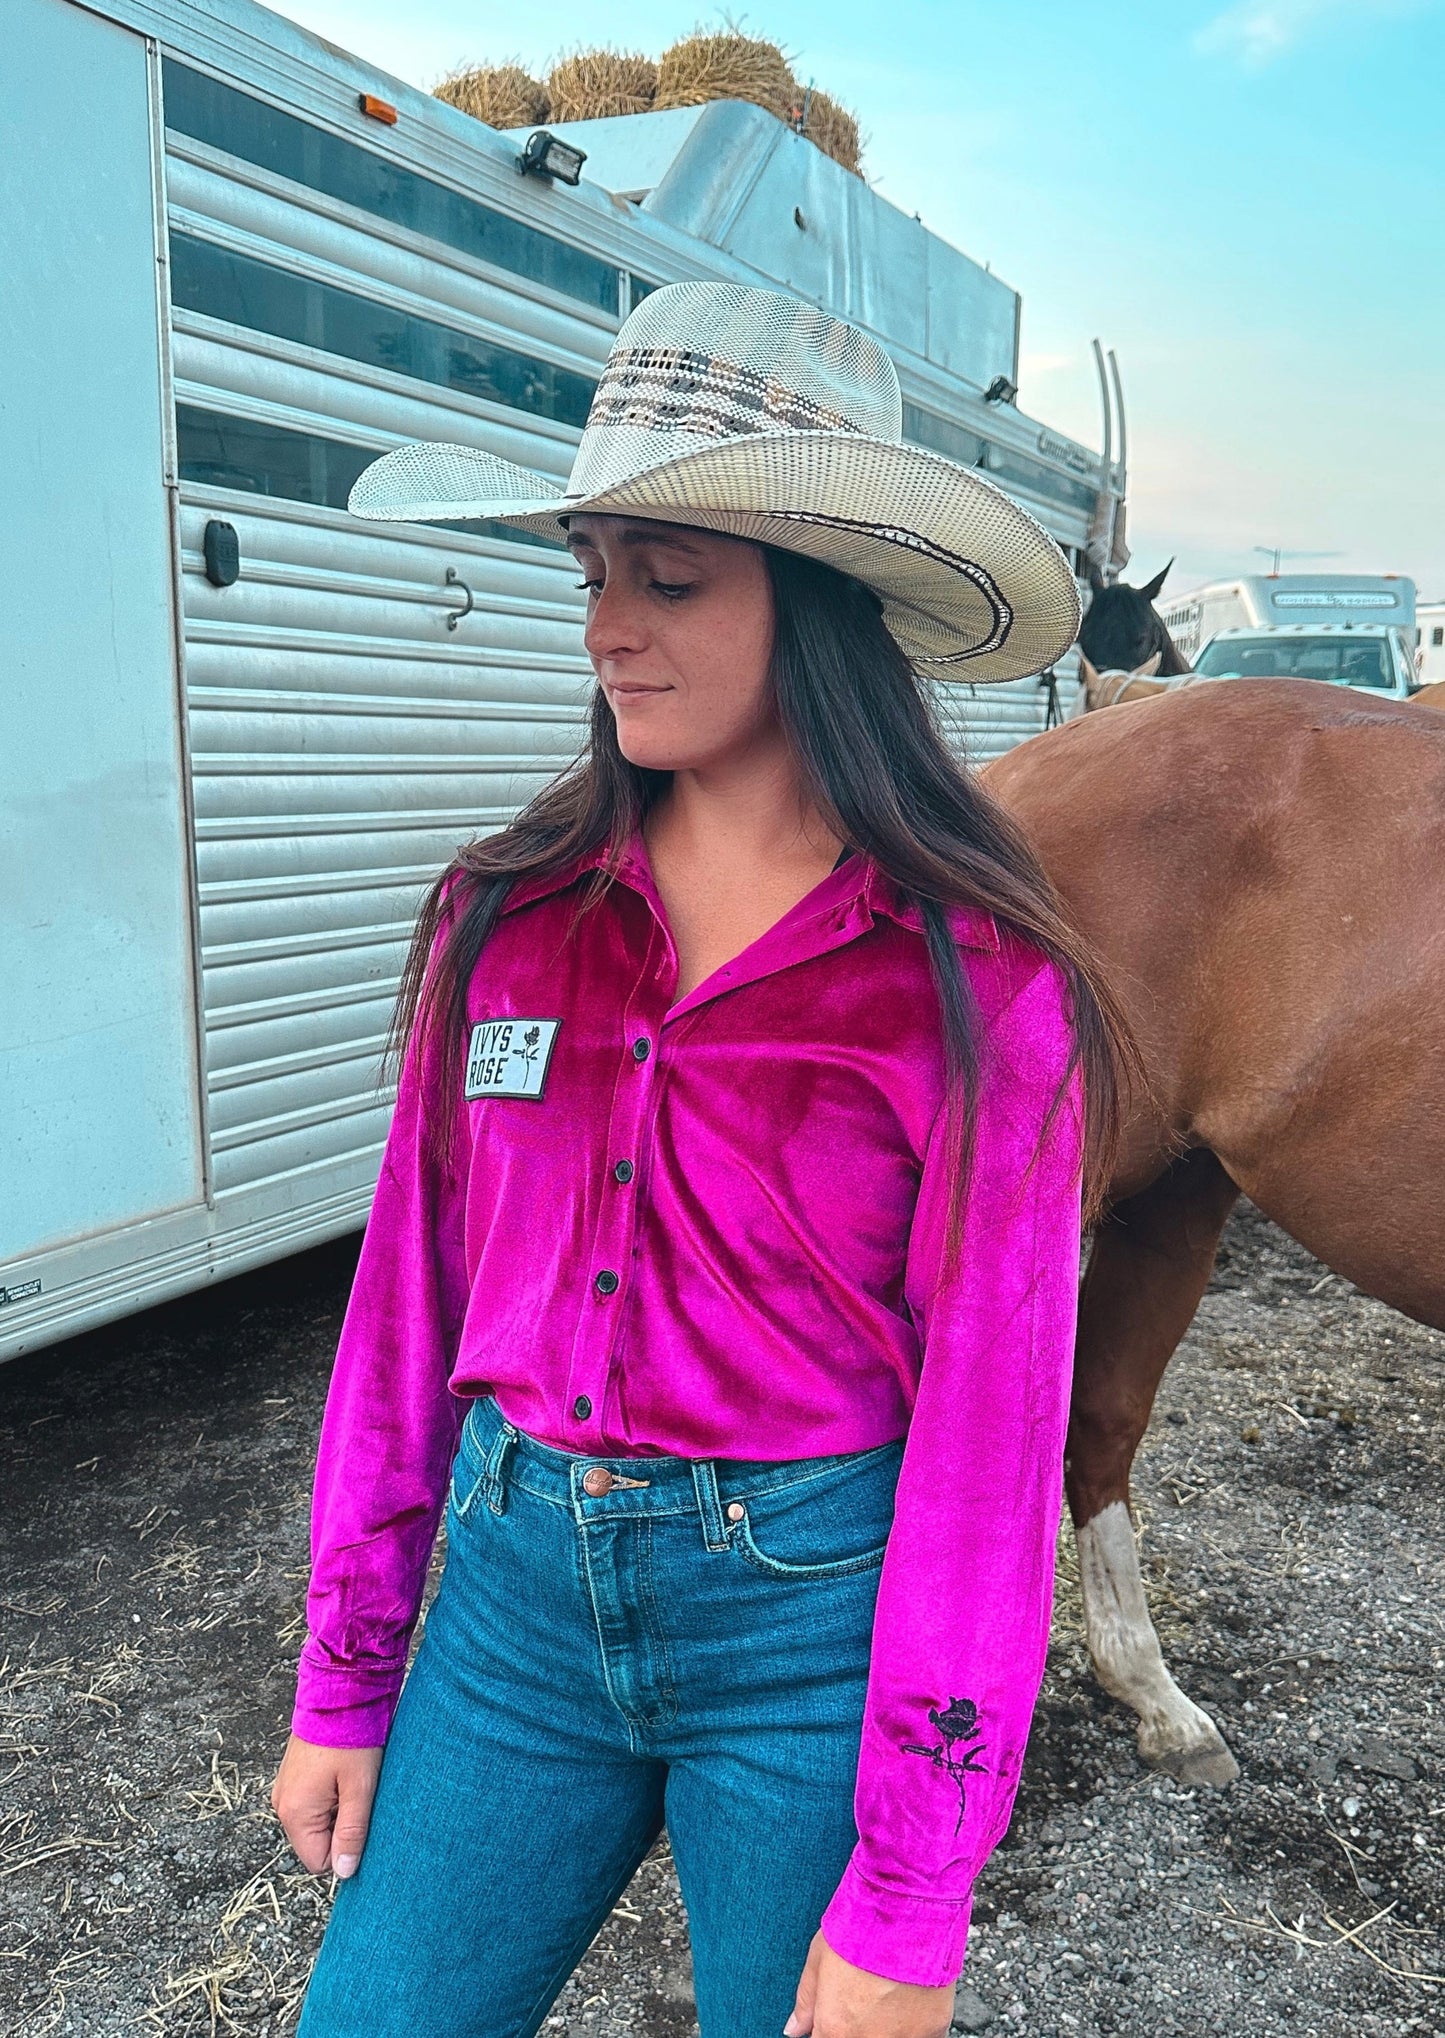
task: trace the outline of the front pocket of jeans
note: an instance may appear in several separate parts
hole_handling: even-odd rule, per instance
[[[459,1446],[453,1461],[447,1494],[446,1513],[448,1520],[466,1521],[485,1482],[485,1464],[479,1460],[471,1437],[469,1416],[463,1424]]]
[[[485,1473],[479,1473],[459,1458],[454,1465],[448,1494],[447,1511],[449,1519],[464,1522],[468,1519],[485,1480]]]
[[[886,1542],[875,1549],[852,1557],[805,1563],[790,1562],[770,1556],[757,1546],[745,1515],[733,1532],[734,1545],[747,1560],[757,1568],[773,1576],[801,1579],[819,1579],[846,1575],[880,1568],[886,1552]]]
[[[753,1567],[779,1578],[822,1579],[879,1569],[883,1562],[893,1515],[893,1494],[903,1446],[899,1444],[861,1455],[859,1461],[832,1473],[745,1501],[740,1519],[728,1525],[732,1544]]]

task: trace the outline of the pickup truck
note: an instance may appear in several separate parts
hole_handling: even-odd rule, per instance
[[[1201,677],[1217,678],[1290,676],[1315,679],[1404,700],[1419,686],[1412,649],[1406,647],[1401,630],[1388,626],[1367,624],[1316,625],[1222,629],[1207,643],[1194,662],[1194,671]]]

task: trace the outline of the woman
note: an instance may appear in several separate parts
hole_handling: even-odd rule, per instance
[[[587,648],[597,676],[588,752],[503,832],[462,851],[422,911],[399,1003],[400,1093],[323,1421],[315,1491],[312,1581],[294,1727],[272,1800],[305,1866],[341,1877],[300,2038],[520,2038],[535,2031],[666,1820],[687,1909],[703,2038],[929,2038],[948,2030],[976,1875],[1007,1822],[1047,1642],[1082,1211],[1103,1181],[1116,1118],[1117,1037],[1086,960],[1026,847],[955,763],[929,721],[916,673],[985,681],[1036,671],[1074,637],[1075,585],[1053,541],[980,477],[901,443],[897,376],[864,334],[795,300],[728,285],[674,285],[648,297],[617,335],[566,492],[467,448],[404,447],[363,474],[351,505],[370,517],[495,518],[566,539],[588,592]],[[448,1561],[409,1678],[402,1675],[442,1506]]]

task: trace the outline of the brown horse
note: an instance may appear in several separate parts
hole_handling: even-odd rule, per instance
[[[1445,1172],[1438,1016],[1445,993],[1445,719],[1410,704],[1370,699],[1313,681],[1269,678],[1195,687],[1065,725],[1023,744],[986,768],[985,783],[1024,826],[1069,908],[1096,945],[1133,1021],[1152,1092],[1134,1103],[1114,1184],[1112,1213],[1095,1235],[1083,1285],[1066,1477],[1079,1551],[1087,1640],[1100,1682],[1138,1712],[1140,1756],[1190,1783],[1226,1783],[1239,1771],[1215,1725],[1173,1682],[1149,1617],[1128,1509],[1130,1468],[1164,1370],[1207,1285],[1224,1221],[1241,1191],[1332,1269],[1420,1321],[1445,1329],[1445,1254],[1428,1219]]]
[[[1436,709],[1445,709],[1445,680],[1428,683],[1419,689],[1412,697],[1412,705],[1432,707]]]

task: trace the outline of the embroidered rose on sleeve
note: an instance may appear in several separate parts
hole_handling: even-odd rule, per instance
[[[954,1835],[959,1832],[966,1807],[966,1778],[969,1773],[984,1772],[984,1766],[979,1759],[985,1744],[979,1741],[978,1706],[968,1698],[952,1698],[944,1711],[930,1706],[927,1717],[941,1738],[934,1744],[905,1744],[903,1752],[922,1756],[952,1779],[959,1791],[959,1810]]]

